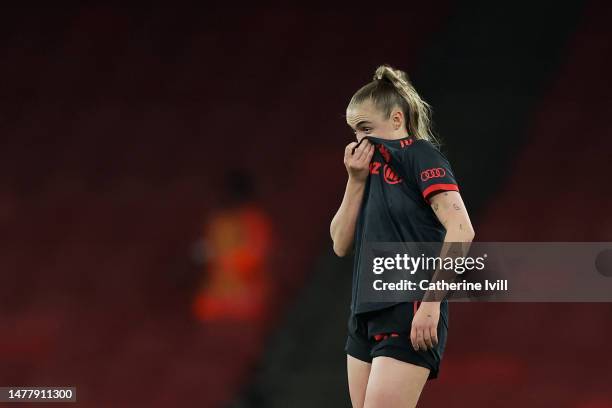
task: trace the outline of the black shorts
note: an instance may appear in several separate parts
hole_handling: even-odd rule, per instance
[[[419,307],[420,302],[405,302],[383,309],[355,315],[351,313],[348,324],[348,335],[345,350],[351,356],[363,361],[370,363],[374,357],[382,356],[391,357],[401,361],[424,367],[430,369],[428,380],[437,378],[446,343],[448,327],[448,301],[442,301],[440,307],[440,317],[438,325],[438,345],[432,349],[415,351],[410,340],[411,326],[415,310]]]

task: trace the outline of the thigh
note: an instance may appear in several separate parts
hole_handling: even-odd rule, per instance
[[[372,364],[366,392],[364,408],[387,407],[391,408],[398,407],[404,408],[411,407],[415,407],[429,375],[429,369],[424,367],[400,361],[390,357],[383,356],[374,358]]]
[[[353,408],[362,408],[364,403],[370,372],[371,364],[360,360],[347,354],[347,370],[350,396]]]

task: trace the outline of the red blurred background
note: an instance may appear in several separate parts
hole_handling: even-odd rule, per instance
[[[407,71],[422,96],[433,106],[436,129],[454,167],[480,241],[612,241],[611,194],[607,189],[612,160],[611,90],[608,72],[612,72],[611,7],[602,1],[539,2],[531,4],[437,1],[391,5],[328,7],[324,10],[285,7],[255,8],[151,5],[131,8],[90,3],[6,9],[0,15],[0,231],[0,385],[77,386],[78,406],[91,407],[254,407],[349,406],[343,349],[349,304],[351,260],[334,258],[328,234],[329,222],[341,200],[346,176],[342,161],[343,148],[353,137],[343,117],[350,95],[370,79],[376,66],[385,62]],[[451,304],[449,342],[438,380],[428,383],[420,406],[570,407],[591,408],[612,407],[608,368],[612,367],[610,304],[587,303]],[[242,306],[218,299],[249,293]],[[249,183],[233,185],[231,175],[248,174]]]

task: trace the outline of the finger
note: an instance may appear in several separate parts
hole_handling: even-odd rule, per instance
[[[345,149],[344,156],[344,162],[346,163],[351,159],[354,146],[357,143],[350,143],[352,144],[347,145]]]
[[[372,145],[370,141],[366,139],[362,139],[360,146],[357,148],[362,150],[362,152],[367,152],[368,148]]]
[[[351,155],[353,150],[358,143],[356,142],[350,142],[345,148],[345,156],[349,156]]]
[[[434,327],[430,328],[430,334],[432,342],[434,347],[437,346],[439,341],[438,340],[437,331],[437,327]]]
[[[359,163],[364,166],[369,164],[370,163],[374,153],[374,148],[372,145],[371,147],[365,150],[363,154],[360,158]]]
[[[359,146],[357,148],[362,150],[363,151],[367,149],[371,144],[370,141],[364,138],[359,142]]]
[[[357,141],[355,145],[352,148],[352,149],[351,153],[354,155],[357,149],[361,146],[362,146],[362,142],[366,141],[364,139],[360,139],[362,140]]]
[[[423,331],[423,335],[425,346],[426,344],[427,349],[432,348],[433,348],[433,344],[431,339],[430,330],[429,328],[425,328]]]
[[[375,150],[374,146],[372,144],[369,149],[365,156],[365,160],[367,163],[371,162],[371,160],[374,154]]]
[[[351,150],[359,143],[354,141],[346,145],[345,149],[346,151]]]
[[[416,328],[413,326],[411,330],[410,337],[411,342],[414,349],[418,351],[419,349],[417,341],[417,335]]]
[[[369,158],[367,157],[371,149],[374,149],[374,145],[370,142],[367,140],[365,140],[362,153],[361,160],[366,160]]]
[[[361,145],[357,147],[353,155],[356,161],[359,161],[363,159],[365,148],[365,143],[362,143]]]
[[[427,345],[424,340],[424,336],[423,329],[417,329],[417,342],[419,346],[419,349],[423,350],[427,350]]]

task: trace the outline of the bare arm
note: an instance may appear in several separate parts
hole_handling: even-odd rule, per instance
[[[468,243],[472,241],[475,234],[468,214],[459,192],[455,191],[448,191],[436,195],[431,198],[431,206],[440,222],[446,229],[446,233],[444,242],[464,242]]]
[[[349,175],[342,203],[331,222],[330,229],[330,234],[333,241],[333,247],[334,251],[338,256],[342,257],[350,253],[353,244],[356,222],[363,198],[366,182],[369,172],[369,164],[372,158],[374,151],[374,146],[365,139],[353,153],[353,150],[357,144],[356,142],[351,143],[345,147],[344,163]]]
[[[358,214],[362,200],[365,187],[365,182],[348,179],[343,199],[341,204],[330,225],[330,232],[333,242],[334,251],[338,256],[342,257],[350,253],[351,246],[353,245],[354,233]]]
[[[456,191],[451,191],[438,194],[431,199],[431,206],[439,220],[442,223],[446,230],[444,241],[440,251],[439,257],[443,259],[450,258],[455,259],[459,257],[463,257],[468,253],[471,242],[474,237],[474,231],[460,194]],[[457,278],[457,274],[452,270],[437,270],[432,277],[431,282],[443,281],[452,282]],[[436,302],[438,303],[446,297],[447,291],[439,290],[427,290],[423,298],[423,302]]]
[[[475,235],[470,219],[460,194],[456,191],[449,191],[436,194],[430,199],[431,206],[441,224],[446,228],[446,232],[440,255],[442,259],[449,257],[454,258],[464,256],[469,249],[470,244]],[[413,320],[411,334],[411,340],[415,350],[432,348],[438,343],[437,328],[440,312],[440,303],[446,292],[427,290],[423,298],[423,302],[417,311]],[[432,282],[439,280],[453,280],[457,277],[454,271],[445,271],[437,270],[432,278]]]

